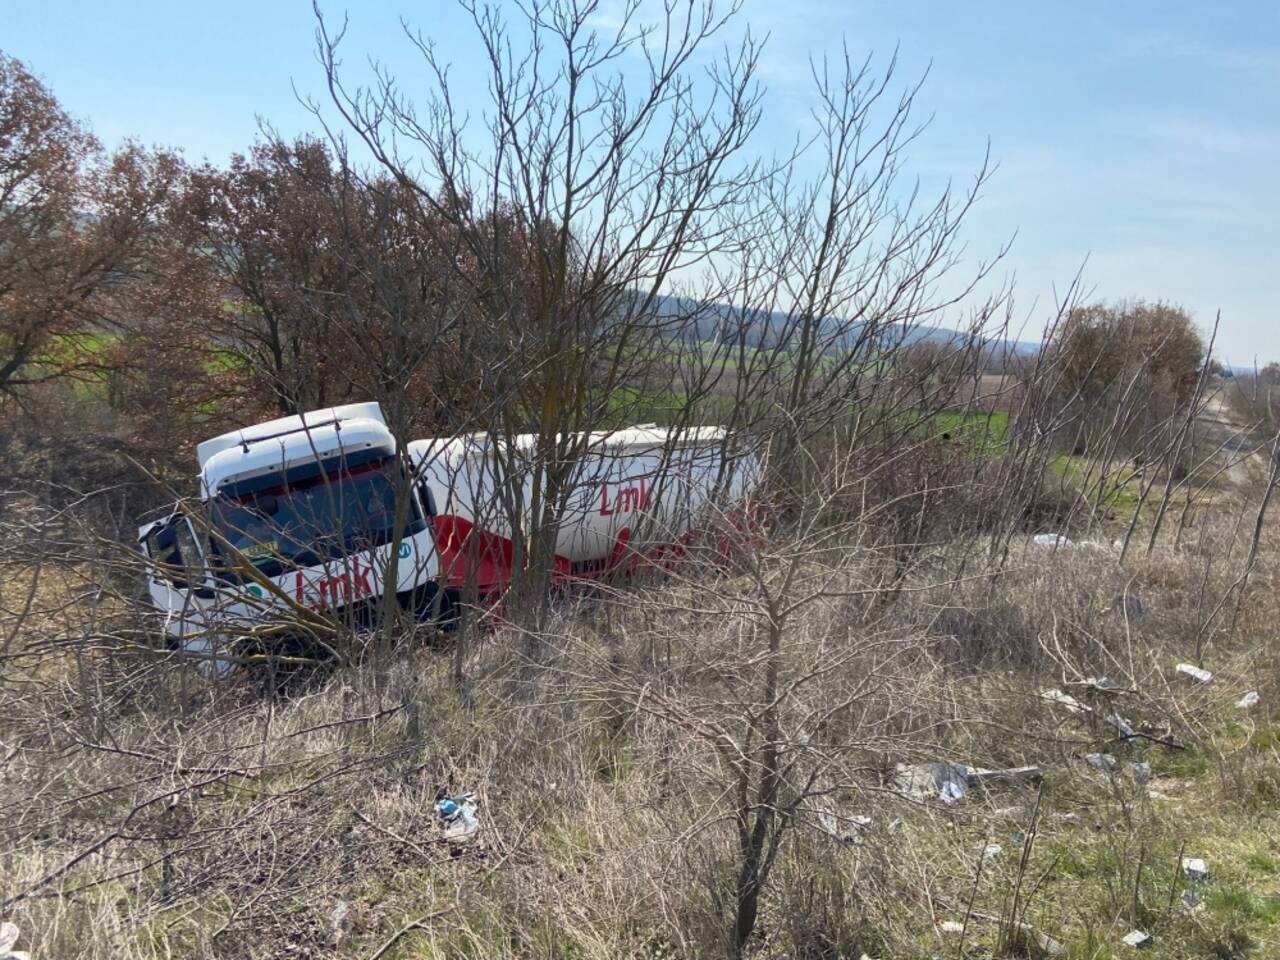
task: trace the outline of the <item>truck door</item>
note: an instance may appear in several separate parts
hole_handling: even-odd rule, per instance
[[[180,512],[140,530],[140,544],[148,559],[148,586],[151,597],[156,606],[170,616],[169,631],[180,635],[202,627],[203,601],[211,601],[215,595],[207,582],[207,570],[204,553],[189,517]]]

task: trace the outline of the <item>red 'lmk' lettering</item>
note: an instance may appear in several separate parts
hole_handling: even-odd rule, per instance
[[[628,486],[616,489],[612,509],[610,501],[608,484],[601,484],[601,502],[599,512],[600,516],[610,516],[616,513],[624,513],[646,508],[649,504],[650,494],[644,478],[640,478],[637,486]]]
[[[317,595],[314,602],[307,603],[306,596],[308,584],[302,571],[297,571],[295,577],[295,597],[298,602],[316,610],[330,603],[344,603],[365,596],[371,596],[374,592],[372,581],[373,568],[370,564],[361,565],[359,556],[351,557],[350,568],[339,575],[319,578],[314,583]]]

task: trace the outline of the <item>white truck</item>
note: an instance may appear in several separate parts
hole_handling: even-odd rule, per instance
[[[221,641],[250,627],[314,611],[357,616],[392,591],[421,616],[429,616],[465,587],[479,596],[491,595],[509,584],[517,558],[510,518],[531,501],[533,434],[502,442],[483,434],[411,442],[400,451],[377,403],[358,403],[272,420],[199,443],[199,505],[140,527],[139,540],[148,562],[149,593],[171,636],[187,650],[217,658]],[[758,460],[748,455],[726,457],[726,436],[718,427],[675,432],[649,426],[580,436],[564,509],[556,531],[554,578],[564,580],[591,578],[677,554],[712,513],[713,504],[740,511],[758,475]]]

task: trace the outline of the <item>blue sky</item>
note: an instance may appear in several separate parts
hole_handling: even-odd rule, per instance
[[[939,2],[745,1],[741,22],[770,37],[761,68],[770,90],[765,138],[785,143],[806,106],[808,55],[837,52],[842,36],[853,52],[887,56],[899,46],[903,81],[930,70],[919,104],[935,120],[911,154],[911,170],[930,182],[971,177],[989,140],[997,170],[965,233],[972,257],[987,256],[1017,232],[1005,266],[1015,276],[1019,314],[1036,327],[1083,263],[1086,287],[1098,298],[1164,298],[1188,307],[1203,328],[1222,310],[1219,353],[1237,366],[1280,358],[1280,5],[1273,2]],[[308,0],[225,0],[217,4],[0,0],[0,49],[24,60],[48,83],[70,112],[86,120],[108,144],[130,135],[148,143],[182,147],[190,159],[221,161],[252,142],[261,116],[287,135],[317,127],[294,95],[322,93],[322,75],[314,57],[312,19]],[[453,3],[368,0],[359,4],[322,3],[332,17],[350,11],[349,63],[374,53],[413,87],[427,78],[398,30],[401,15],[456,55],[458,78],[475,77],[469,35]]]

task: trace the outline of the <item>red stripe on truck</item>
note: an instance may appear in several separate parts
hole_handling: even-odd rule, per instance
[[[433,517],[442,580],[446,588],[473,589],[482,597],[504,590],[512,580],[515,549],[511,539],[476,527],[470,520],[457,515],[441,514]],[[654,545],[645,554],[631,546],[631,528],[622,528],[608,554],[575,562],[562,555],[555,555],[552,582],[595,579],[618,570],[629,576],[644,565],[669,570],[685,558],[694,543],[711,532],[707,527],[690,530],[673,542]],[[738,538],[748,530],[752,518],[748,510],[742,510],[731,521],[731,528],[715,537],[714,555],[721,560],[728,559]]]

